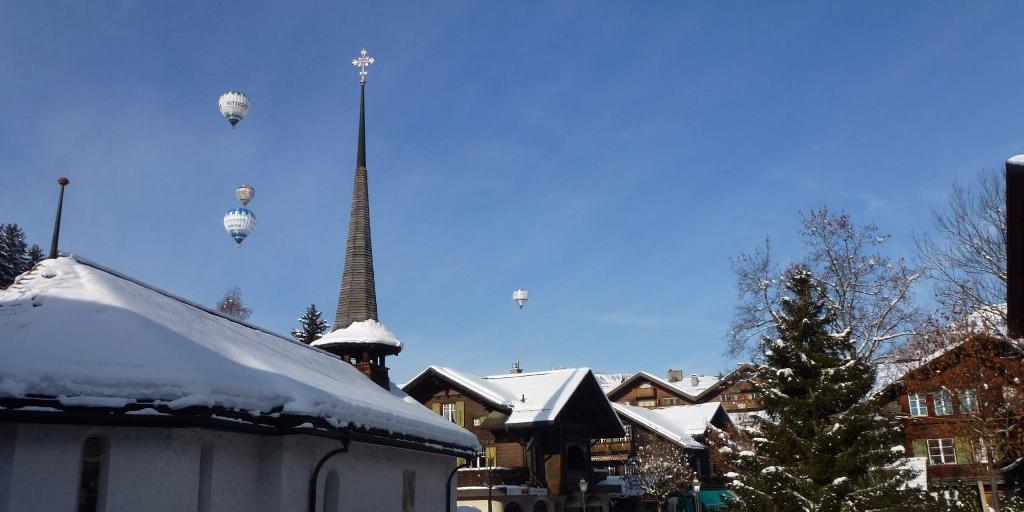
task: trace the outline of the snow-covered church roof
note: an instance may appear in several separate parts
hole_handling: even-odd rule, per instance
[[[393,384],[388,392],[333,355],[243,322],[237,321],[76,256],[65,256],[42,262],[0,295],[0,415],[15,415],[105,412],[107,417],[201,419],[206,423],[222,421],[222,425],[334,436],[345,432],[366,436],[381,436],[459,452],[477,451],[478,438],[413,401]]]
[[[402,345],[398,338],[376,320],[369,319],[362,321],[354,322],[345,328],[339,329],[327,334],[313,342],[312,346],[323,347],[340,344],[375,344],[392,346],[401,349]]]

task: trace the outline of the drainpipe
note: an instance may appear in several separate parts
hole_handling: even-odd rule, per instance
[[[457,466],[452,471],[449,476],[447,480],[446,493],[446,502],[445,509],[447,512],[451,512],[451,487],[452,479],[456,474],[458,470],[469,466],[471,462],[467,461],[467,462]]]
[[[316,465],[309,482],[308,508],[308,512],[316,512],[317,490],[317,483],[319,472],[328,459],[336,455],[343,453],[347,453],[348,449],[348,441],[346,440],[343,447],[331,451],[322,457]]]

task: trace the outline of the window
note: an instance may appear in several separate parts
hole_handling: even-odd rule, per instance
[[[943,439],[928,439],[927,444],[929,456],[929,462],[936,465],[947,464],[956,464],[956,452],[953,439],[949,438]]]
[[[85,440],[82,448],[77,512],[96,512],[99,508],[102,490],[101,479],[102,474],[103,442],[99,437],[90,437]]]
[[[441,409],[441,415],[447,419],[452,422],[456,422],[456,410],[455,403],[443,403]]]
[[[927,416],[928,414],[926,398],[924,394],[910,394],[908,398],[910,413],[911,416]]]
[[[644,407],[657,407],[657,400],[653,398],[647,399],[637,399],[637,406]]]
[[[609,443],[614,442],[628,442],[631,438],[631,425],[627,424],[623,425],[625,433],[624,437],[610,438],[601,438],[598,442],[605,442]]]
[[[661,404],[667,406],[677,405],[678,403],[678,398],[672,397],[667,397],[669,398],[665,398],[661,399]]]
[[[738,400],[737,399],[737,394],[735,393],[724,393],[720,396],[722,396],[721,400],[724,401],[729,401],[729,402]]]
[[[973,413],[979,411],[979,405],[976,390],[968,389],[968,390],[959,390],[960,412],[963,414]]]
[[[934,411],[936,416],[949,415],[953,413],[952,401],[950,393],[948,390],[943,389],[933,393]]]
[[[978,463],[988,463],[988,456],[984,441],[981,437],[974,444],[974,461]]]
[[[1010,385],[1002,387],[1002,392],[1005,404],[1008,409],[1012,411],[1019,411],[1024,409],[1024,393],[1016,386],[1008,386]]]

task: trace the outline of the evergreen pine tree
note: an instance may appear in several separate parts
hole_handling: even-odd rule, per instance
[[[898,445],[899,423],[879,413],[877,405],[866,399],[875,380],[874,368],[858,356],[849,331],[834,333],[829,330],[836,323],[809,269],[797,266],[786,272],[787,295],[782,299],[781,313],[774,318],[778,339],[764,338],[760,344],[761,360],[757,372],[761,382],[758,387],[767,418],[756,418],[756,431],[747,445],[719,447],[721,452],[732,456],[732,486],[739,499],[730,509],[746,511],[786,511],[839,512],[894,510],[942,510],[924,493],[907,486],[914,472],[899,468],[904,449]]]
[[[314,304],[311,304],[299,318],[300,328],[292,330],[292,335],[298,340],[306,344],[310,344],[321,337],[329,328],[328,324],[322,317],[322,313],[318,310]]]
[[[44,254],[38,244],[32,244],[28,251],[27,256],[29,263],[29,268],[31,268],[41,261],[47,257]]]
[[[16,277],[30,268],[28,250],[24,233],[16,224],[1,224],[0,229],[0,289],[4,289],[11,285]]]

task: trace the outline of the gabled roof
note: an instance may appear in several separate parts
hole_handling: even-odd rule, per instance
[[[651,409],[617,403],[612,403],[613,407],[620,416],[628,420],[641,425],[665,439],[685,448],[696,449],[701,449],[705,447],[693,439],[695,424],[694,418],[706,416],[706,411],[696,412],[682,422],[678,418],[687,414],[677,411],[667,412],[671,410],[684,409],[697,406],[678,406],[659,409]],[[703,433],[707,423],[702,423],[699,429],[699,433]],[[716,404],[720,409],[720,404]]]
[[[572,396],[591,373],[589,368],[560,369],[512,374],[503,374],[481,377],[450,368],[438,366],[429,366],[401,387],[407,390],[429,375],[435,375],[461,387],[482,399],[492,407],[509,413],[505,426],[521,426],[555,421]]]
[[[728,374],[720,378],[713,376],[699,376],[697,386],[693,386],[689,377],[676,382],[671,382],[645,371],[640,371],[630,376],[610,389],[606,390],[606,395],[612,396],[621,390],[629,388],[636,380],[643,379],[653,382],[670,391],[674,392],[687,399],[697,402],[701,401],[718,390],[733,383],[735,377],[744,372],[750,371],[753,367],[748,364],[740,364]]]
[[[469,432],[436,415],[395,388],[389,392],[331,354],[223,315],[73,255],[44,261],[0,295],[0,334],[4,347],[0,363],[0,415],[20,413],[25,403],[41,400],[82,413],[101,410],[109,416],[140,415],[210,420],[231,413],[226,425],[257,424],[278,429],[296,429],[320,435],[343,432],[370,432],[468,452],[478,450],[478,440]],[[52,415],[71,411],[57,409]]]

